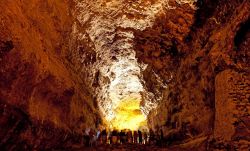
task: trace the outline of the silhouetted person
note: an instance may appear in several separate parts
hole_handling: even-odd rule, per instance
[[[106,144],[107,142],[107,133],[106,129],[102,131],[101,134],[101,140],[102,144]]]
[[[119,136],[120,144],[122,144],[122,129],[119,133]]]
[[[133,142],[136,144],[138,143],[137,138],[138,140],[138,135],[137,131],[134,131],[134,136],[133,134],[134,140]]]
[[[96,139],[96,144],[98,144],[98,145],[102,143],[101,140],[101,130],[99,129],[97,130]]]
[[[124,130],[121,130],[120,135],[120,143],[123,144],[125,143],[126,139],[126,135]]]
[[[160,129],[160,145],[163,146],[164,138],[163,131],[164,130]]]
[[[93,142],[95,135],[95,131],[92,129],[90,129],[89,134],[89,138],[90,138],[89,142],[89,146],[93,146],[93,144],[94,140]]]
[[[155,135],[152,129],[150,129],[149,143],[152,144],[154,144],[155,139]]]
[[[139,129],[138,131],[139,140],[139,144],[142,144],[142,133]]]
[[[90,138],[89,133],[90,129],[88,127],[86,130],[85,128],[84,137],[84,144],[85,146],[89,146],[90,142]]]
[[[110,143],[115,144],[116,144],[118,140],[118,134],[117,130],[113,130],[112,133],[111,138],[112,142]]]
[[[148,142],[148,137],[147,132],[144,132],[143,135],[144,140],[144,144],[147,144]]]
[[[108,139],[110,144],[112,144],[112,132],[110,130],[108,133]]]
[[[132,143],[133,138],[132,135],[132,131],[130,129],[127,133],[127,141],[128,143]]]

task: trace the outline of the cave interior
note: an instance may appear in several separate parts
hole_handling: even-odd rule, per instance
[[[153,143],[139,146],[135,145],[132,150],[169,150],[185,151],[230,150],[248,151],[250,147],[250,12],[250,0],[98,0],[0,0],[0,147],[0,151],[33,150],[81,150],[90,149],[84,143],[86,130],[127,130],[147,132],[151,132],[160,137],[160,143]],[[99,144],[91,149],[100,150],[114,149],[118,146],[104,146]],[[131,150],[129,145],[118,148],[122,150]]]

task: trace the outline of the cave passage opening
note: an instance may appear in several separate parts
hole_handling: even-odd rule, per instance
[[[136,56],[135,37],[134,31],[138,31],[143,32],[145,29],[153,27],[155,20],[161,14],[165,14],[167,10],[175,9],[176,8],[171,6],[174,1],[179,5],[188,4],[195,10],[194,3],[198,0],[139,0],[134,2],[125,0],[99,0],[95,1],[83,0],[75,0],[77,5],[76,8],[76,13],[78,22],[74,25],[74,37],[79,40],[91,41],[96,55],[96,60],[94,63],[85,66],[89,75],[88,80],[91,84],[96,74],[98,76],[97,87],[91,88],[96,97],[101,115],[103,115],[103,120],[106,124],[108,129],[129,129],[133,130],[147,128],[147,117],[152,109],[156,108],[158,103],[162,98],[162,93],[159,87],[165,87],[162,82],[162,80],[156,73],[151,72],[156,80],[157,88],[153,91],[145,85],[146,81],[144,79],[143,74],[147,67],[144,63],[139,63]]]
[[[140,109],[140,100],[139,100],[135,98],[130,98],[132,99],[123,100],[115,110],[116,114],[115,118],[111,120],[112,128],[120,130],[125,129],[136,130],[140,129],[143,130],[147,130],[147,122],[146,118],[142,113]]]
[[[119,58],[119,61],[114,61],[110,67],[108,76],[111,81],[105,92],[107,92],[107,97],[106,101],[109,101],[109,109],[106,113],[106,119],[108,120],[108,124],[110,129],[119,129],[117,130],[127,129],[134,130],[147,128],[147,120],[146,115],[142,112],[141,107],[142,95],[145,91],[141,77],[141,68],[134,56],[132,58],[134,59],[129,59],[129,56],[126,56]]]

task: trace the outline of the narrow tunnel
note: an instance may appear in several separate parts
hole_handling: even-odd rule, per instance
[[[0,150],[6,151],[25,150],[165,150],[195,150],[199,151],[212,150],[248,150],[250,146],[250,91],[249,26],[250,10],[250,2],[246,0],[140,0],[133,1],[129,0],[28,0],[24,1],[16,0],[1,0],[0,6]]]

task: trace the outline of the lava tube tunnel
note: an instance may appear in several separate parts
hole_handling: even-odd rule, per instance
[[[66,151],[105,150],[165,150],[187,151],[233,150],[248,151],[250,147],[250,52],[250,0],[95,0],[0,0],[0,151],[64,150]]]

